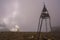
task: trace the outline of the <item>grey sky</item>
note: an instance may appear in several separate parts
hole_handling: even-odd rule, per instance
[[[0,22],[1,20],[0,24],[4,24],[3,23],[7,26],[5,27],[9,29],[14,28],[14,25],[19,25],[20,29],[20,31],[36,31],[37,30],[39,17],[43,8],[43,4],[44,6],[43,1],[44,1],[48,10],[51,17],[51,20],[52,26],[60,26],[60,17],[59,19],[60,15],[60,0],[0,0]],[[46,29],[42,29],[43,31]]]

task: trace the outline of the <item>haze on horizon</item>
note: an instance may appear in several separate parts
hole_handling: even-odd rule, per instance
[[[5,26],[1,26],[0,29],[4,29],[5,31],[5,29],[12,30],[10,29],[15,28],[15,25],[18,25],[21,32],[22,31],[37,31],[38,24],[39,20],[39,17],[43,8],[44,4],[43,2],[45,2],[46,8],[47,8],[51,18],[51,21],[52,27],[56,26],[60,26],[60,0],[0,0],[0,25],[4,25]],[[43,28],[42,31],[45,31],[45,27],[44,26],[45,26],[43,23]],[[48,29],[49,29],[49,28],[48,27]]]

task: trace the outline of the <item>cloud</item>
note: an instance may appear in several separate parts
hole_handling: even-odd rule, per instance
[[[43,8],[43,4],[44,6],[43,1],[44,0],[0,0],[0,21],[5,23],[5,26],[6,24],[8,29],[9,29],[15,26],[15,24],[19,25],[19,26],[21,29],[21,31],[28,31],[26,30],[30,31],[36,31],[37,30],[39,17]],[[46,6],[51,17],[52,26],[58,26],[59,25],[60,27],[60,17],[59,19],[60,15],[59,13],[60,13],[59,9],[60,11],[60,5],[57,4],[59,4],[59,0],[46,0],[44,1],[46,5]],[[45,30],[44,28],[43,31]],[[45,26],[45,25],[44,24],[44,26]],[[31,29],[32,29],[33,30],[31,30]]]

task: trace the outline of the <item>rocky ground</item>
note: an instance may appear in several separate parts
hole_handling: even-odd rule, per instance
[[[0,40],[37,40],[37,33],[35,32],[0,32]],[[41,33],[41,35],[40,39],[42,40],[43,39],[42,36],[43,38],[45,34],[49,35],[48,36],[48,39],[58,40],[56,39],[60,40],[59,36],[60,38],[59,34],[58,36],[54,34],[52,36],[51,33],[45,33]]]

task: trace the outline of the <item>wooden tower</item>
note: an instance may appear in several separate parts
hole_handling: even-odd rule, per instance
[[[47,9],[45,5],[45,3],[43,9],[39,18],[38,28],[37,33],[37,40],[40,40],[41,32],[43,21],[45,21],[46,29],[46,34],[47,32],[47,19],[49,19],[49,25],[52,33],[51,21],[51,19]]]

